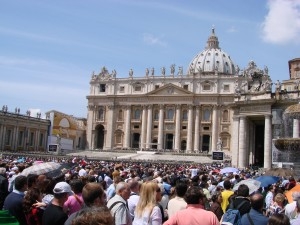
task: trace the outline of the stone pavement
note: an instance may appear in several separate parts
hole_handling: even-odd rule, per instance
[[[75,156],[86,157],[91,159],[95,158],[96,159],[110,159],[123,160],[121,159],[128,160],[144,160],[142,161],[149,160],[154,161],[158,160],[165,161],[170,161],[174,162],[178,161],[183,162],[206,163],[211,163],[213,162],[211,158],[211,156],[195,155],[181,155],[162,153],[164,154],[156,154],[153,152],[136,152],[138,153],[130,152],[119,152],[97,151],[92,151],[86,150],[84,151],[80,151],[69,153],[66,154],[69,156]]]

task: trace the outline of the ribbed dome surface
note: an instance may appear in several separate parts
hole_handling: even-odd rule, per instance
[[[220,47],[219,46],[219,42],[214,30],[213,28],[212,31],[211,35],[208,39],[206,48],[203,51],[196,55],[189,65],[188,73],[190,73],[190,71],[194,71],[195,73],[202,72],[200,73],[218,72],[218,73],[231,75],[235,74],[235,65],[228,54],[226,52],[222,51]]]

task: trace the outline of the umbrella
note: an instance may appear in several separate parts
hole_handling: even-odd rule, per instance
[[[261,182],[261,186],[264,187],[266,187],[272,184],[277,183],[280,178],[276,176],[267,176],[263,175],[265,176],[260,176],[254,179]]]
[[[22,175],[26,176],[30,174],[38,174],[36,175],[45,174],[51,172],[60,168],[61,166],[61,164],[60,163],[52,162],[44,162],[46,163],[41,163],[33,165],[23,170],[21,174]]]
[[[221,175],[222,174],[229,173],[234,173],[240,171],[236,168],[232,167],[226,167],[220,170]]]
[[[274,176],[278,176],[283,177],[292,176],[294,175],[294,171],[288,168],[272,168],[268,170],[267,170],[264,175]]]
[[[289,203],[293,202],[292,194],[295,192],[300,192],[300,184],[298,184],[290,190],[286,192],[285,191],[285,195],[287,198]]]
[[[251,194],[258,190],[261,186],[261,182],[253,179],[245,179],[247,180],[243,180],[238,183],[234,185],[233,190],[234,191],[238,190],[238,187],[242,184],[244,184],[248,186],[249,188],[249,194]]]

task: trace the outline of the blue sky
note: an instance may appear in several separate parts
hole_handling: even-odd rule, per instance
[[[92,72],[99,73],[104,65],[110,72],[115,68],[118,77],[128,77],[128,72],[132,67],[135,76],[144,76],[145,68],[154,67],[157,71],[164,66],[168,69],[171,64],[176,64],[176,68],[183,66],[185,72],[188,65],[195,55],[204,49],[213,25],[222,49],[230,55],[233,60],[241,69],[245,68],[250,60],[254,60],[259,68],[268,67],[272,81],[289,79],[288,60],[300,57],[300,0],[272,0],[268,1],[258,0],[213,0],[150,0],[51,0],[46,1],[32,0],[19,0],[7,1],[1,0],[0,7],[0,106],[7,105],[9,111],[13,112],[17,106],[23,115],[28,109],[34,114],[38,112],[44,113],[51,110],[56,110],[79,117],[87,117],[87,102],[86,97],[89,92],[89,83]]]

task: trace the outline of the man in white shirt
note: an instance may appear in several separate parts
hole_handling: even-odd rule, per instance
[[[176,213],[176,212],[186,208],[187,204],[183,197],[185,197],[184,196],[186,192],[188,187],[186,183],[186,182],[181,181],[177,181],[175,188],[176,192],[176,196],[169,201],[168,204],[168,216],[170,217]]]
[[[133,221],[134,217],[134,212],[139,199],[139,196],[140,184],[136,178],[134,178],[130,180],[129,179],[128,183],[131,191],[129,199],[127,200],[128,206],[129,211]]]

